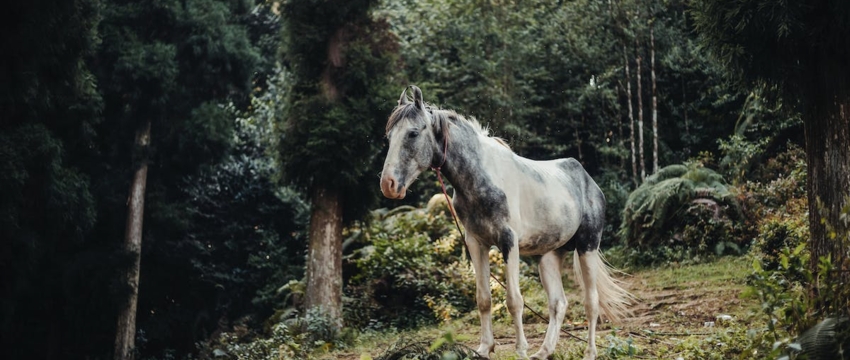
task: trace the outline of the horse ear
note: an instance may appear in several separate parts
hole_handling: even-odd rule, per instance
[[[412,88],[414,102],[417,108],[421,110],[425,110],[425,109],[422,92],[421,89],[414,85],[410,85],[411,90]]]
[[[398,101],[398,105],[400,106],[405,105],[410,103],[409,99],[407,97],[406,92],[408,89],[409,88],[405,88],[401,94],[401,95]]]

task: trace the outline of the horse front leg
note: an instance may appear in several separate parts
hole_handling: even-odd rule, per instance
[[[516,347],[516,351],[521,359],[527,358],[528,343],[524,334],[522,312],[523,314],[524,301],[520,291],[519,282],[519,248],[515,237],[512,231],[505,231],[500,239],[500,243],[502,247],[502,253],[506,263],[506,305],[513,319],[517,338]]]
[[[480,344],[476,352],[482,357],[489,358],[490,353],[494,351],[495,343],[492,327],[491,310],[492,304],[491,300],[489,256],[489,250],[483,246],[471,236],[467,236],[466,243],[472,260],[476,281],[476,300],[479,311],[481,327]]]

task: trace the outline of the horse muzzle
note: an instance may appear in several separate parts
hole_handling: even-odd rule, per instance
[[[382,176],[381,181],[381,190],[383,195],[388,198],[393,199],[403,199],[406,194],[406,188],[403,183],[399,182],[395,177],[391,176]]]

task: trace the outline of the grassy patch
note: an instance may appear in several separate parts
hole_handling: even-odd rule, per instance
[[[744,297],[745,279],[751,268],[746,257],[725,257],[710,263],[639,270],[624,278],[630,285],[631,291],[642,300],[635,308],[635,316],[621,324],[602,324],[597,332],[597,347],[600,359],[683,358],[717,359],[738,358],[759,358],[758,353],[753,354],[751,347],[755,333],[764,327],[763,320],[753,315],[758,311],[756,300]],[[376,359],[393,347],[416,342],[433,342],[450,334],[452,340],[475,349],[478,343],[479,323],[477,311],[472,311],[444,325],[404,332],[362,333],[354,347],[317,356],[328,359],[359,359],[365,354]],[[494,303],[494,329],[497,345],[493,359],[516,359],[513,322],[502,307]],[[565,326],[575,336],[586,339],[587,334],[583,303],[570,271],[564,279],[569,305]],[[525,310],[524,329],[530,345],[529,354],[535,352],[542,342],[547,323]],[[582,357],[586,343],[562,334],[554,359],[574,359]],[[524,287],[524,297],[527,304],[548,318],[546,297],[539,283],[527,282]]]

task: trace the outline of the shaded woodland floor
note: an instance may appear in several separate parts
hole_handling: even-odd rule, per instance
[[[714,357],[722,358],[736,353],[748,330],[763,327],[762,318],[752,316],[758,312],[758,301],[745,295],[745,278],[749,271],[748,257],[726,258],[712,263],[637,270],[624,279],[641,302],[634,307],[634,316],[615,326],[603,323],[597,332],[597,347],[600,359],[636,359]],[[457,341],[473,348],[477,347],[478,331],[477,314],[473,312],[449,324],[399,333],[363,334],[357,346],[316,356],[323,359],[358,359],[370,357],[377,359],[395,346],[417,341],[431,342],[448,334]],[[579,292],[569,274],[564,278],[569,306],[564,328],[578,338],[587,339],[587,328]],[[514,331],[508,317],[500,317],[497,309],[494,329],[497,345],[492,359],[516,359]],[[524,327],[530,345],[529,355],[541,346],[547,323],[526,310]],[[562,333],[554,359],[580,359],[586,343]],[[524,294],[527,303],[546,317],[546,301],[541,288],[536,288]]]

